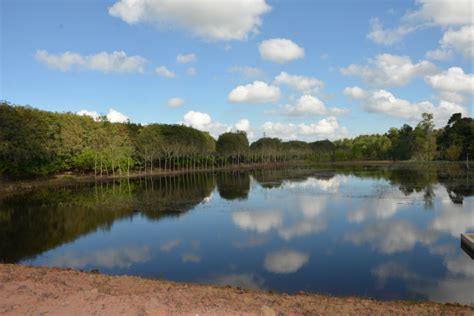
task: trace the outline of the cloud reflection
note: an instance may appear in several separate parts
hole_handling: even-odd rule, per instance
[[[278,251],[272,252],[266,255],[265,259],[264,264],[265,269],[270,272],[281,274],[293,273],[299,270],[303,265],[307,263],[309,259],[309,255],[303,252],[296,251],[292,250],[280,250]]]
[[[86,254],[72,251],[60,255],[53,258],[49,264],[53,266],[62,267],[69,267],[79,269],[87,266],[102,267],[111,269],[112,268],[127,268],[137,263],[144,263],[150,259],[150,252],[148,247],[146,246],[139,248],[133,248],[129,247],[114,249],[106,249]]]
[[[251,230],[255,231],[259,233],[264,233],[269,231],[273,228],[281,226],[283,218],[281,212],[277,210],[257,210],[255,211],[240,211],[232,213],[232,219],[234,223],[242,229],[247,230]]]

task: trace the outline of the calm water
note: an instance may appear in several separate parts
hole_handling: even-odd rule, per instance
[[[428,299],[436,301],[452,301],[474,304],[474,262],[460,247],[459,233],[474,231],[474,174],[468,174],[462,165],[444,165],[420,168],[348,166],[324,170],[276,170],[189,175],[102,183],[55,189],[43,189],[27,194],[11,196],[0,200],[0,261],[34,265],[69,267],[84,270],[98,269],[101,273],[133,275],[288,292],[304,291],[343,295],[358,295],[384,299]]]

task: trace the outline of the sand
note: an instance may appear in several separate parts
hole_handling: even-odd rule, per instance
[[[455,304],[441,304],[429,302],[382,301],[353,297],[336,297],[301,293],[296,295],[278,294],[227,287],[189,284],[127,276],[112,276],[95,273],[87,273],[66,269],[0,264],[0,314],[5,315],[121,315],[302,315],[326,315],[330,314],[347,315],[379,315],[402,314],[425,315],[474,315],[474,308]]]

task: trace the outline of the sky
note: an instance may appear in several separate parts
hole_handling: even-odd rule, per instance
[[[251,140],[264,136],[311,141],[325,139],[337,139],[372,133],[383,133],[392,127],[400,127],[405,123],[416,125],[423,112],[433,112],[436,126],[444,126],[451,115],[458,112],[472,116],[474,85],[473,65],[474,57],[474,0],[313,0],[112,0],[108,1],[76,0],[1,0],[0,99],[49,111],[73,112],[94,117],[105,115],[113,122],[129,121],[137,123],[180,123],[210,132],[214,137],[226,131],[245,130]]]

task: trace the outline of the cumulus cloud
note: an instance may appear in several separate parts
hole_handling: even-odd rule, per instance
[[[263,77],[264,73],[260,68],[247,66],[234,66],[227,70],[231,73],[239,73],[243,75],[244,77],[249,78],[256,78]]]
[[[107,116],[108,121],[114,123],[124,123],[129,121],[129,119],[126,115],[111,108],[108,113]]]
[[[345,95],[353,99],[362,99],[368,96],[367,91],[357,86],[353,86],[355,87],[346,87],[343,92],[344,94]]]
[[[173,78],[177,76],[176,73],[170,70],[164,66],[160,66],[155,69],[156,74],[158,74],[158,75],[170,78]]]
[[[456,52],[462,55],[467,59],[474,59],[474,25],[466,25],[456,30],[452,29],[447,30],[440,41],[440,47],[434,50],[427,51],[426,57],[431,59],[438,60],[450,60]]]
[[[427,61],[421,61],[417,64],[413,64],[409,56],[400,56],[388,54],[380,54],[374,59],[369,59],[368,64],[366,65],[362,65],[352,64],[345,68],[341,68],[341,73],[345,75],[360,76],[365,83],[380,86],[402,86],[407,84],[415,78],[433,74],[436,72],[436,67],[431,63]]]
[[[297,124],[291,123],[265,122],[260,129],[269,137],[277,137],[286,140],[290,140],[295,139],[311,141],[322,139],[336,139],[346,137],[348,136],[348,132],[346,128],[341,126],[333,115],[313,123],[303,123]]]
[[[250,230],[255,231],[259,233],[265,233],[269,231],[273,228],[281,226],[283,218],[281,212],[277,210],[259,210],[255,211],[240,211],[232,213],[232,219],[235,224],[244,230]]]
[[[289,250],[281,250],[267,254],[265,258],[264,265],[265,269],[271,272],[279,274],[284,274],[293,273],[297,271],[304,265],[309,261],[309,255],[305,253],[297,251]]]
[[[419,121],[421,117],[422,113],[433,113],[435,122],[439,126],[440,126],[446,123],[446,122],[452,114],[460,112],[464,115],[468,115],[468,111],[461,105],[447,101],[441,100],[437,106],[428,101],[424,101],[416,103],[412,103],[406,100],[397,98],[391,93],[385,90],[367,91],[361,89],[357,87],[353,87],[344,89],[344,94],[355,99],[359,99],[362,103],[363,109],[369,112],[379,113],[394,117],[402,118],[414,122]]]
[[[285,72],[281,72],[278,76],[275,77],[275,84],[278,85],[285,84],[300,92],[308,94],[316,93],[324,87],[324,82],[320,80],[315,78],[295,75],[291,75]]]
[[[439,0],[435,1],[427,0],[417,0],[419,7],[415,10],[408,11],[402,18],[399,26],[392,28],[384,28],[379,19],[376,18],[370,19],[371,29],[367,37],[376,43],[381,44],[390,45],[402,41],[405,36],[419,29],[429,27],[438,26],[443,28],[467,25],[472,24],[472,0]]]
[[[263,0],[241,0],[225,1],[203,0],[175,0],[171,1],[163,0],[119,0],[108,9],[110,15],[121,19],[129,24],[147,23],[162,26],[174,26],[191,31],[194,34],[208,40],[246,40],[250,35],[258,33],[260,27],[262,23],[261,16],[270,11],[271,7]]]
[[[294,105],[286,105],[282,107],[282,113],[289,116],[295,116],[318,115],[339,115],[347,113],[349,111],[346,109],[334,107],[332,108],[327,108],[324,103],[316,97],[309,95],[302,95],[297,101]]]
[[[260,55],[263,59],[274,62],[282,64],[294,60],[299,59],[304,57],[305,53],[304,49],[296,44],[292,41],[287,39],[279,38],[265,40],[260,43],[259,48]]]
[[[195,54],[191,53],[192,54],[181,54],[177,55],[176,59],[178,63],[182,63],[184,64],[188,63],[195,62],[197,59]]]
[[[459,67],[451,67],[446,71],[429,76],[426,77],[426,81],[436,90],[459,93],[468,94],[474,94],[474,75],[464,73],[463,69]]]
[[[194,111],[190,111],[185,114],[182,122],[177,122],[185,125],[193,127],[200,130],[209,132],[212,136],[216,137],[221,134],[225,132],[230,131],[231,127],[226,124],[218,122],[213,122],[210,115],[206,113]]]
[[[108,113],[107,113],[106,117],[109,122],[116,123],[125,123],[129,121],[129,118],[124,114],[114,109],[110,108]],[[82,115],[92,117],[95,121],[99,121],[101,119],[101,115],[98,112],[94,111],[82,110],[78,112],[75,114]]]
[[[382,24],[378,18],[372,18],[370,21],[370,31],[367,35],[367,38],[371,39],[374,42],[378,44],[391,45],[401,41],[406,35],[415,31],[420,26],[406,25],[402,25],[396,28],[391,29],[387,28],[384,28]]]
[[[96,121],[99,121],[101,117],[101,116],[98,112],[94,111],[83,110],[79,111],[75,114],[82,116],[88,116],[92,118]]]
[[[239,103],[249,103],[253,104],[264,103],[273,103],[278,101],[280,97],[280,91],[279,87],[270,85],[264,82],[260,81],[255,81],[251,84],[241,85],[235,88],[229,93],[228,98],[228,102]]]
[[[181,98],[177,97],[172,97],[174,98],[170,98],[167,102],[167,106],[170,107],[175,108],[180,107],[185,104],[185,100]]]
[[[242,131],[246,131],[245,132],[249,131],[250,127],[250,121],[247,119],[241,119],[234,125],[235,129]]]
[[[184,124],[199,129],[203,129],[203,128],[211,123],[211,118],[209,114],[200,112],[192,111],[188,111],[184,116]]]
[[[38,50],[35,55],[36,59],[50,68],[62,71],[67,71],[75,69],[80,70],[84,70],[99,71],[105,73],[144,73],[145,64],[148,63],[146,59],[140,56],[128,56],[124,51],[115,51],[111,53],[101,52],[93,55],[83,56],[78,53],[70,52],[68,51],[64,53],[55,55],[49,53],[45,50]]]
[[[417,3],[420,4],[420,9],[407,13],[401,20],[406,23],[423,21],[430,22],[443,27],[450,26],[472,24],[472,0],[458,0],[454,1],[450,0],[439,0],[435,1],[429,0],[417,0]]]

